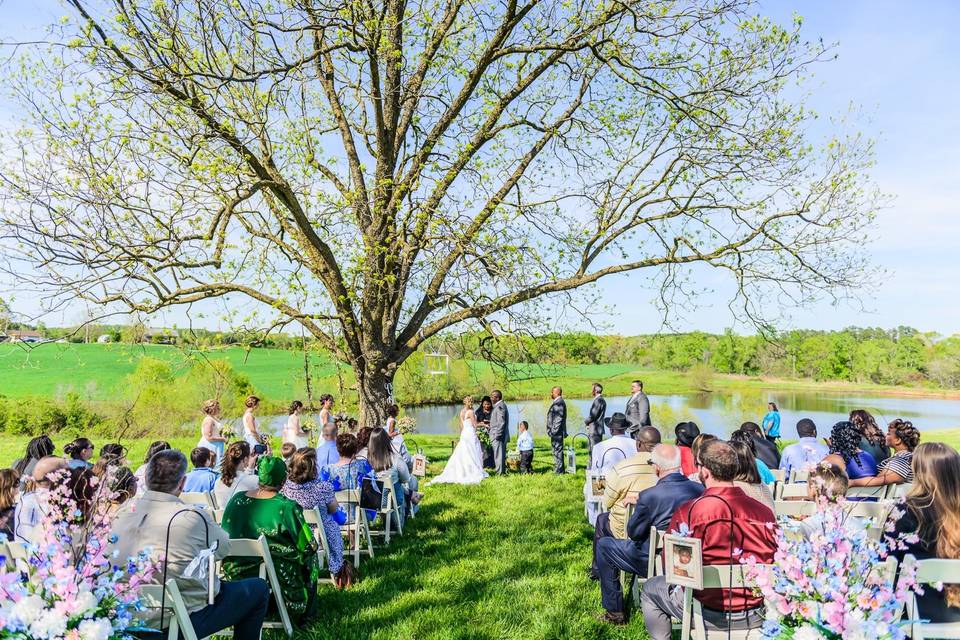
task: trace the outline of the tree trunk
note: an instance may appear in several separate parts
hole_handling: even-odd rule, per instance
[[[359,425],[373,428],[385,426],[386,421],[386,406],[393,401],[392,390],[393,375],[387,373],[387,367],[373,367],[361,374],[359,370],[355,369],[358,373],[357,380],[359,399]]]

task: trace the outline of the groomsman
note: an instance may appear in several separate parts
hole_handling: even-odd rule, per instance
[[[560,387],[556,386],[551,390],[552,403],[547,412],[546,430],[551,440],[551,444],[555,465],[554,472],[558,474],[564,473],[563,447],[564,439],[567,435],[566,422],[566,407]]]
[[[600,383],[594,383],[592,389],[593,400],[587,418],[584,420],[586,427],[591,450],[597,444],[603,440],[604,432],[604,421],[606,409],[606,401],[602,396],[603,388]]]
[[[497,475],[504,475],[506,471],[506,450],[509,439],[509,411],[502,397],[502,393],[498,390],[494,390],[490,393],[493,404],[489,421],[489,432],[493,454],[495,471]]]
[[[625,414],[631,424],[641,426],[650,426],[650,405],[647,397],[643,390],[643,383],[639,380],[634,380],[631,385],[632,393],[626,404]]]

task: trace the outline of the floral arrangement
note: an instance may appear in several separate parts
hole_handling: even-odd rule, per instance
[[[843,498],[835,502],[823,497],[818,502],[816,521],[808,523],[806,536],[799,529],[799,523],[783,519],[778,534],[778,547],[773,566],[757,565],[755,557],[744,560],[750,578],[767,601],[768,613],[762,632],[764,638],[783,640],[888,640],[905,638],[905,634],[898,624],[901,610],[910,592],[917,588],[914,581],[915,571],[908,567],[901,569],[899,581],[882,570],[890,551],[903,548],[917,536],[893,537],[887,534],[882,541],[871,539],[868,529],[849,522]],[[891,522],[899,516],[894,512]],[[886,531],[894,530],[891,523]]]
[[[488,447],[492,446],[492,440],[489,433],[489,426],[479,425],[476,428],[476,433],[478,438],[480,442],[484,447]]]
[[[221,436],[225,438],[229,442],[235,440],[237,436],[236,430],[230,425],[223,425],[221,429]]]
[[[130,638],[129,631],[134,625],[133,614],[141,608],[137,595],[139,586],[149,581],[158,568],[147,548],[134,558],[120,560],[108,550],[117,539],[110,534],[111,506],[116,498],[109,476],[102,481],[91,474],[87,479],[87,493],[94,496],[88,507],[74,500],[66,481],[67,473],[61,472],[49,494],[49,507],[42,525],[45,536],[40,542],[28,548],[29,561],[11,569],[0,559],[0,637],[21,640],[116,640]]]
[[[416,432],[417,420],[410,416],[402,416],[396,422],[396,430],[403,435],[411,434]]]
[[[309,434],[315,431],[316,427],[316,421],[308,419],[301,422],[300,427],[301,431]]]

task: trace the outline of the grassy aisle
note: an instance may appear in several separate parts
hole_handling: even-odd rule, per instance
[[[592,532],[583,515],[582,476],[556,476],[546,471],[549,454],[544,442],[538,442],[534,475],[492,478],[476,487],[442,486],[428,487],[422,510],[390,548],[379,551],[373,561],[361,558],[362,581],[349,591],[339,592],[324,585],[321,590],[322,620],[296,637],[316,639],[367,638],[383,640],[408,639],[515,639],[646,638],[640,617],[624,628],[613,628],[594,619],[600,611],[599,586],[586,577],[585,570],[590,561]],[[431,460],[430,475],[438,473],[451,448],[432,439],[425,449]]]

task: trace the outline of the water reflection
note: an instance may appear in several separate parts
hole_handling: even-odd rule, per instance
[[[703,431],[726,435],[744,421],[751,420],[759,423],[766,410],[768,400],[776,401],[780,409],[783,438],[796,438],[795,424],[800,418],[812,418],[817,425],[821,435],[825,435],[836,421],[846,418],[851,410],[861,408],[872,412],[882,426],[897,416],[912,421],[922,431],[960,427],[960,401],[942,399],[845,395],[820,392],[746,391],[745,392],[650,396],[654,424],[669,431],[681,420],[694,420]],[[459,431],[458,416],[461,404],[406,407],[405,413],[416,418],[419,432],[427,434],[455,434]],[[510,415],[510,430],[513,437],[517,434],[516,424],[526,419],[535,435],[545,435],[544,427],[549,400],[511,401],[507,399]],[[568,413],[568,431],[572,434],[584,430],[583,420],[592,401],[588,399],[567,399]],[[261,418],[262,428],[278,435],[288,416],[266,416]],[[623,412],[628,396],[608,397],[608,416],[615,411]]]

